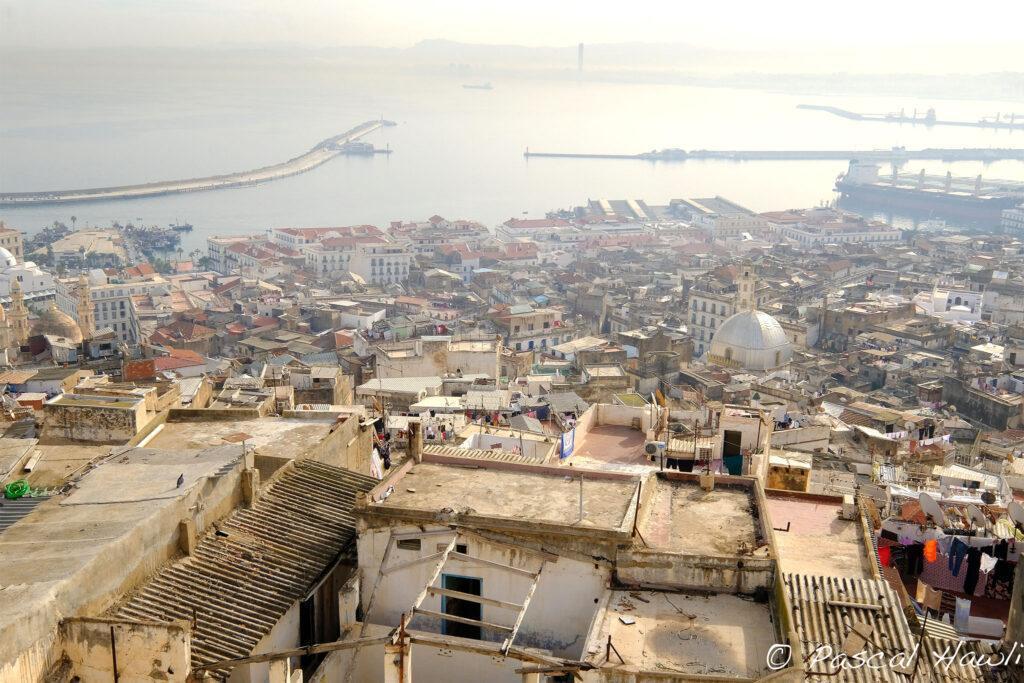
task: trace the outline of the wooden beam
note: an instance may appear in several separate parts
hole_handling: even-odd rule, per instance
[[[502,601],[473,594],[466,593],[449,589],[430,586],[427,591],[430,593],[493,606],[500,608],[517,611],[521,609],[524,605]]]
[[[447,649],[483,654],[489,656],[501,656],[500,644],[491,642],[436,634],[410,630],[408,632],[411,643]],[[544,654],[536,650],[513,647],[507,653],[508,657],[524,662],[535,662],[542,665],[560,666],[565,665],[577,666],[582,669],[593,669],[593,665],[587,663],[564,659]]]
[[[381,573],[386,575],[390,573],[426,562],[437,559],[446,554],[442,551],[429,555],[423,556],[399,563],[381,570]]]
[[[422,591],[420,592],[412,606],[412,611],[415,611],[426,597],[428,591],[440,575],[449,555],[452,552],[458,537],[454,535],[446,548],[440,554],[440,559],[430,577],[426,583]]]
[[[514,629],[510,627],[491,623],[479,620],[462,617],[455,615],[437,612],[420,608],[415,608],[414,613],[473,626],[476,626],[490,630],[510,632]]]
[[[356,648],[365,645],[372,645],[385,643],[391,641],[391,636],[385,636],[338,641],[260,654],[242,658],[227,660],[200,665],[192,668],[193,671],[199,671],[215,669],[230,669],[245,664],[266,662],[298,656],[309,655]]]
[[[517,674],[531,674],[535,673],[542,674],[559,674],[576,672],[580,670],[580,665],[568,665],[564,666],[542,666],[524,667],[513,670]]]
[[[532,582],[510,634],[502,647],[503,654],[507,654],[508,650],[512,645],[525,616],[528,606],[538,584],[540,576],[546,563],[542,563]]]
[[[537,574],[531,571],[514,567],[501,563],[474,557],[458,552],[453,552],[449,555],[454,559],[469,562],[474,562],[501,569],[524,576],[535,577]]]

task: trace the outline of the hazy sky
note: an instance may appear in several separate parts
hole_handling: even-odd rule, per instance
[[[993,70],[1018,70],[1024,63],[1024,47],[1020,47],[1021,27],[1024,23],[1024,0],[990,0],[981,7],[966,0],[903,0],[864,0],[842,3],[813,0],[695,2],[672,0],[630,2],[601,0],[247,0],[0,0],[0,45],[29,46],[185,46],[280,43],[322,47],[353,45],[407,47],[422,39],[441,38],[468,42],[531,45],[570,45],[580,42],[674,42],[742,50],[864,47],[879,51],[895,45],[1018,45],[1020,60],[994,66]]]

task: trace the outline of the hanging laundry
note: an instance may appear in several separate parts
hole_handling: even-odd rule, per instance
[[[950,549],[954,539],[953,536],[945,535],[937,540],[938,548],[939,552],[944,555],[949,555]]]
[[[907,561],[906,565],[907,573],[912,577],[916,577],[922,572],[924,563],[923,556],[924,547],[921,543],[917,543],[906,546],[906,555]]]
[[[981,562],[980,567],[982,572],[991,572],[998,562],[997,558],[987,554],[983,554],[981,558]]]
[[[953,575],[951,568],[945,557],[940,555],[939,561],[932,563],[926,563],[924,569],[918,579],[927,583],[931,586],[937,589],[948,592],[963,592],[963,583],[966,572],[960,572],[959,577]]]
[[[936,561],[938,552],[938,542],[934,539],[929,539],[924,544],[924,550],[923,552],[925,560],[930,563]]]
[[[941,603],[943,595],[942,591],[935,589],[923,581],[918,580],[917,585],[916,598],[919,603],[924,607],[938,612],[941,607]]]
[[[968,545],[959,539],[954,539],[950,549],[949,560],[949,568],[954,577],[958,576],[962,562],[968,551]]]
[[[890,567],[891,557],[890,547],[886,546],[880,546],[878,549],[878,556],[882,567]]]
[[[966,572],[964,580],[964,593],[973,595],[978,582],[982,554],[979,548],[971,547],[967,551]]]

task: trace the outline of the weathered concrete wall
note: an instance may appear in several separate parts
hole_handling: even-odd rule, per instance
[[[124,443],[136,435],[141,427],[147,423],[145,402],[141,401],[133,408],[104,408],[92,406],[53,404],[49,403],[44,405],[44,429],[48,436],[87,442],[117,444]]]
[[[608,425],[633,426],[636,419],[640,419],[640,429],[645,433],[652,428],[653,420],[653,410],[649,407],[637,407],[602,403],[597,406],[598,425]]]
[[[786,447],[793,450],[811,451],[828,449],[830,435],[830,427],[815,425],[807,427],[775,431],[771,433],[770,443],[771,447]]]
[[[258,419],[265,414],[257,409],[210,409],[188,408],[174,408],[169,411],[168,422],[210,421],[229,420],[239,420]]]
[[[600,598],[610,578],[610,568],[605,564],[562,556],[556,562],[546,561],[519,634],[517,644],[550,650],[561,656],[581,657],[585,636]],[[379,577],[372,612],[365,618],[373,624],[398,625],[401,614],[407,611],[432,575],[437,562],[427,561],[381,575],[377,574],[391,535],[386,527],[360,533],[358,544],[363,606],[365,611]],[[480,563],[450,560],[445,566],[444,573],[480,579],[482,596],[521,605],[533,581],[530,577]],[[471,557],[536,572],[541,567],[542,557],[537,554],[468,534],[460,537],[459,543],[465,543]],[[444,550],[451,538],[448,534],[422,537],[419,550],[391,548],[387,564],[388,568]],[[495,606],[482,605],[482,621],[510,626],[514,623],[516,612]],[[418,616],[409,624],[412,629],[441,633],[439,620]],[[436,612],[442,612],[442,596],[428,594],[420,607]],[[394,527],[395,533],[409,533],[419,531],[416,527]],[[501,637],[485,630],[484,638],[500,641]]]
[[[618,553],[616,563],[616,575],[622,585],[701,590],[729,593],[751,594],[758,588],[770,589],[774,579],[775,561],[769,558],[757,557],[722,557],[700,556],[653,550],[629,550]]]
[[[188,622],[159,623],[155,622],[131,622],[107,619],[72,619],[64,621],[61,628],[64,653],[70,661],[73,674],[84,683],[107,683],[114,680],[111,634],[113,628],[113,641],[116,648],[118,680],[124,683],[147,683],[151,681],[185,682],[192,654]]]
[[[362,427],[359,415],[350,415],[319,443],[301,455],[299,459],[310,459],[364,474],[370,474],[370,464],[373,445],[373,430],[371,426]]]
[[[300,630],[300,604],[296,602],[254,648],[252,654],[260,654],[295,648],[299,646]],[[265,662],[243,665],[235,668],[228,679],[229,683],[265,683],[269,680],[271,663]]]
[[[961,414],[999,430],[1011,429],[1020,427],[1022,423],[1022,412],[1024,405],[999,401],[994,397],[968,387],[959,378],[947,376],[943,378],[942,400],[954,405]]]
[[[768,488],[802,492],[807,491],[809,483],[809,477],[810,469],[791,468],[783,466],[775,466],[769,465],[765,487]]]
[[[201,533],[240,504],[242,495],[240,483],[242,463],[238,467],[220,477],[210,479],[180,499],[164,505],[142,504],[153,508],[147,517],[133,523],[131,530],[106,545],[104,553],[97,555],[64,580],[46,585],[53,595],[50,600],[34,600],[32,611],[24,613],[9,629],[0,628],[0,661],[5,663],[0,670],[0,683],[20,683],[43,680],[46,670],[61,657],[57,625],[62,617],[103,613],[117,598],[149,578],[161,565],[179,552],[179,521],[188,518],[195,518],[197,533]]]

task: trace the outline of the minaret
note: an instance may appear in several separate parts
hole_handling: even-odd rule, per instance
[[[737,312],[741,312],[756,309],[756,298],[755,291],[757,283],[756,275],[751,264],[747,263],[740,264],[739,274],[736,279],[737,285]]]
[[[9,318],[13,344],[20,346],[28,342],[29,332],[28,311],[25,305],[21,285],[16,279],[12,279],[10,288],[11,298],[11,302]]]
[[[77,289],[77,303],[78,319],[77,321],[82,333],[83,339],[88,339],[92,337],[95,331],[95,317],[93,304],[91,299],[89,282],[86,275],[82,274],[79,279]]]
[[[0,353],[4,353],[12,347],[11,332],[11,327],[6,315],[4,308],[0,305]]]

